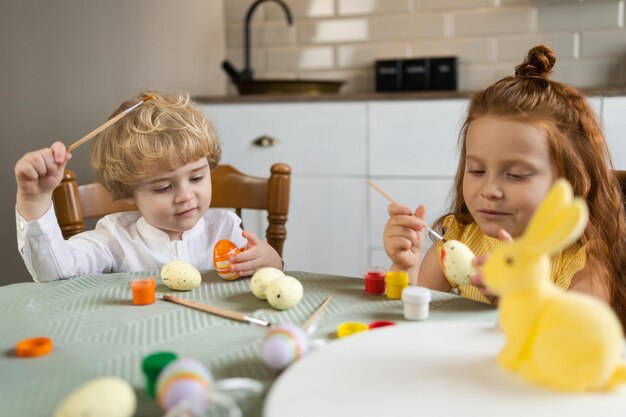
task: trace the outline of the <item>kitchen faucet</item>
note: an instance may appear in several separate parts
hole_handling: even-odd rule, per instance
[[[248,9],[245,17],[244,34],[244,62],[245,66],[242,72],[238,72],[228,60],[223,61],[222,65],[224,69],[229,75],[233,82],[242,81],[248,81],[253,79],[253,72],[250,65],[250,28],[252,16],[256,8],[262,3],[269,1],[273,1],[279,4],[283,10],[288,24],[292,26],[293,20],[292,14],[289,8],[283,0],[256,0]]]

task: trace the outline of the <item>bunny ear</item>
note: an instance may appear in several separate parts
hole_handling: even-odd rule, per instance
[[[559,179],[554,184],[546,197],[533,216],[522,238],[527,245],[527,249],[537,254],[550,254],[558,251],[575,241],[583,232],[588,219],[588,210],[585,201],[579,198],[574,198],[571,186],[565,179]]]

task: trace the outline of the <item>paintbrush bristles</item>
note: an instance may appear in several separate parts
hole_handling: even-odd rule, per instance
[[[75,149],[83,144],[119,120],[131,111],[136,108],[140,105],[153,98],[153,95],[148,95],[141,101],[126,109],[114,117],[105,122],[101,125],[77,141],[72,144],[67,148],[67,152],[71,152]]]

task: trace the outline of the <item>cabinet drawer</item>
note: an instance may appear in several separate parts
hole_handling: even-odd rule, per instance
[[[458,135],[466,113],[467,100],[438,100],[414,102],[382,102],[370,103],[369,112],[370,145],[371,149],[369,156],[370,175],[377,176],[451,176],[455,174],[458,161]]]
[[[343,176],[366,175],[366,103],[282,103],[280,104],[239,104],[201,105],[202,109],[215,126],[222,141],[223,151],[222,162],[232,164],[253,175],[266,176],[270,165],[276,162],[284,162],[291,165],[294,175],[336,175]],[[264,135],[278,139],[278,144],[268,147],[259,147],[254,145],[252,141]]]

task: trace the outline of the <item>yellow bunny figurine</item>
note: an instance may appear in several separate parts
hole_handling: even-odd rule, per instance
[[[507,341],[498,358],[501,366],[512,371],[519,371],[523,377],[532,382],[567,391],[608,390],[626,381],[626,364],[622,357],[624,335],[619,321],[609,306],[590,296],[570,291],[564,292],[553,285],[550,280],[550,255],[568,246],[582,234],[588,219],[588,209],[583,199],[573,197],[571,186],[564,178],[556,181],[545,199],[534,214],[524,234],[514,242],[504,243],[491,254],[482,269],[485,285],[500,296],[499,307],[500,325]]]

